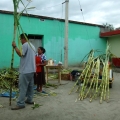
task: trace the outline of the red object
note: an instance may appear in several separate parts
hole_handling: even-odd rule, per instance
[[[35,57],[36,63],[36,72],[41,72],[41,66],[38,64],[41,64],[41,57],[37,56]]]
[[[111,31],[102,33],[100,33],[100,37],[110,37],[114,35],[120,35],[120,30],[115,30]]]
[[[120,67],[120,58],[112,58],[112,62],[115,67]]]

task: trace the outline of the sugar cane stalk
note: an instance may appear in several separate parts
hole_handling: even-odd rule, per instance
[[[26,7],[23,3],[22,0],[13,0],[14,12],[13,16],[14,14],[14,30],[13,34],[14,32],[13,39],[13,43],[16,39],[17,28],[19,31],[19,26],[22,30],[22,28],[19,23],[20,17],[22,13],[26,10],[26,8],[28,5],[30,1],[31,3],[31,0],[29,0],[27,5]],[[10,74],[13,75],[13,71],[12,73],[13,69],[14,57],[14,48],[12,48],[12,52],[11,65],[10,69],[11,68]],[[9,105],[11,105],[12,89],[12,85],[13,81],[11,77],[10,82],[11,80],[10,87],[10,92]],[[19,5],[20,1],[24,7],[25,7],[23,11],[19,13],[18,14],[17,10],[19,6]],[[31,9],[30,7],[29,9]],[[23,33],[23,30],[22,31]]]
[[[97,62],[96,62],[96,68],[95,68],[95,79],[94,79],[94,85],[93,85],[93,88],[92,91],[94,93],[93,96],[90,98],[90,102],[92,102],[92,100],[93,98],[96,98],[98,92],[98,78],[99,78],[99,67],[100,67],[100,61],[98,57]],[[94,93],[94,90],[95,90],[95,93]],[[96,90],[95,90],[96,89]]]
[[[94,60],[93,60],[90,67],[89,72],[87,79],[88,79],[86,83],[85,90],[86,88],[87,87],[89,82],[90,82],[90,79],[92,75],[92,71],[95,64],[94,65]],[[85,94],[84,97],[85,99],[87,96],[87,94]]]
[[[92,57],[90,57],[88,62],[86,66],[86,71],[83,84],[82,88],[79,95],[80,96],[80,100],[83,100],[84,98],[84,94],[86,87],[87,81],[87,77],[88,73],[90,70],[90,66],[93,60]]]
[[[16,37],[17,23],[17,11],[18,1],[17,0],[13,0],[14,10],[14,30],[13,41],[15,41]],[[11,80],[10,85],[10,92],[9,105],[11,106],[12,90],[12,83],[13,81],[11,77],[10,82]],[[14,48],[12,48],[12,52],[11,65],[11,72],[13,69],[14,55]],[[12,76],[12,71],[11,74]]]
[[[95,96],[94,96],[96,99],[98,92],[98,83],[100,70],[100,60],[98,58],[97,63],[97,67],[96,74],[97,74],[96,78],[97,76],[96,81],[96,87]]]
[[[86,70],[89,69],[86,66],[85,69],[82,71],[81,75],[80,75],[79,79],[76,82],[70,91],[69,94],[71,94],[77,84],[77,85],[79,80],[81,80],[85,74]],[[91,59],[91,57],[93,57],[94,50],[92,50],[89,52],[88,62]],[[88,64],[88,63],[87,63]],[[87,65],[86,65],[87,66]]]
[[[90,81],[90,85],[87,92],[86,91],[85,98],[86,98],[88,94],[89,93],[92,86],[93,82],[95,78],[95,74],[93,72],[92,79]],[[95,64],[93,60],[93,64],[92,62],[93,66],[92,68],[94,68],[94,67],[96,63]],[[91,70],[92,72],[92,69]]]
[[[104,101],[106,98],[106,91],[108,78],[108,61],[106,64],[105,77],[105,84],[104,97]]]
[[[107,95],[106,101],[109,102],[109,77],[107,80],[107,92],[106,95],[107,93],[106,97]],[[110,68],[108,71],[108,76],[110,76]],[[110,77],[110,79],[111,79],[111,78]]]
[[[77,80],[72,88],[69,93],[70,94],[71,94],[75,87],[78,83],[79,80],[81,80],[85,72],[85,71],[84,69],[80,76],[78,80]]]

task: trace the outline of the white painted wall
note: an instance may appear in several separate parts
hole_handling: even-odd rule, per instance
[[[118,57],[120,57],[120,35],[116,35],[118,36],[115,36],[108,38],[108,41],[110,45],[110,51],[115,55]]]

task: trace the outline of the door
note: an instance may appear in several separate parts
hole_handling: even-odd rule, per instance
[[[29,39],[29,40],[34,46],[37,52],[38,47],[41,47],[42,45],[42,40],[40,39]]]

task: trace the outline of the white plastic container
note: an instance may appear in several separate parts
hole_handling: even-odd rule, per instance
[[[49,60],[48,61],[48,65],[53,65],[53,60],[51,59]]]

